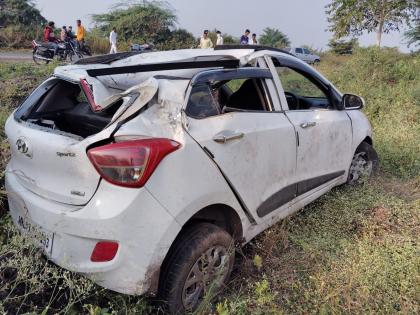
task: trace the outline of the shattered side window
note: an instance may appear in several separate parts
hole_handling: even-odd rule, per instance
[[[200,85],[194,87],[191,92],[188,102],[186,110],[187,115],[193,118],[201,119],[220,114],[220,107],[215,100],[208,85]]]

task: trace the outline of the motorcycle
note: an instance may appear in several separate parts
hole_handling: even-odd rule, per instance
[[[54,49],[49,43],[32,40],[33,54],[33,59],[36,64],[47,64],[54,59]],[[66,61],[67,57],[71,62],[76,61],[84,57],[84,56],[79,52],[74,44],[70,41],[68,42],[61,42],[57,43],[58,47],[56,56],[59,61]]]
[[[90,47],[88,45],[84,44],[80,50],[80,52],[84,55],[88,56],[92,56],[92,51]]]

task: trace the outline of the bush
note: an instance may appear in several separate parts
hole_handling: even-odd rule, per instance
[[[339,55],[341,55],[352,54],[354,49],[358,47],[358,41],[357,39],[353,39],[348,41],[331,39],[328,44],[330,48],[332,53]]]
[[[367,106],[364,110],[373,126],[374,134],[374,144],[380,156],[382,168],[396,176],[414,177],[420,174],[420,160],[418,156],[420,145],[420,125],[419,121],[420,109],[418,95],[420,88],[420,56],[400,54],[397,49],[379,49],[375,47],[370,48],[362,48],[355,50],[353,57],[345,59],[339,59],[332,68],[327,55],[324,64],[321,64],[319,69],[343,92],[352,92],[360,95],[365,98]]]

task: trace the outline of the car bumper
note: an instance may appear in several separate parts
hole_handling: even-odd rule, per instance
[[[28,225],[39,227],[45,235],[51,235],[52,247],[45,250],[48,258],[55,263],[63,268],[83,274],[102,286],[115,291],[128,294],[143,294],[156,287],[161,263],[174,239],[181,228],[173,218],[145,188],[139,189],[129,189],[112,185],[104,181],[101,182],[96,193],[87,205],[82,207],[63,204],[43,198],[25,189],[18,181],[13,173],[6,171],[6,187],[11,215],[15,224],[25,232],[23,221]],[[103,262],[92,262],[90,258],[96,243],[104,240],[118,242],[119,246],[117,254],[111,261]]]

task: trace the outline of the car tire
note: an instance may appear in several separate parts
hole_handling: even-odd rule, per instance
[[[176,241],[165,260],[160,278],[159,293],[159,297],[164,303],[164,307],[169,314],[183,314],[187,312],[194,312],[200,305],[204,296],[211,297],[222,289],[230,277],[234,262],[235,255],[234,242],[229,233],[215,225],[208,223],[198,223],[188,228]]]
[[[363,141],[357,148],[352,160],[349,171],[347,182],[348,184],[353,185],[363,183],[365,179],[371,177],[377,172],[379,164],[379,160],[378,155],[374,148],[369,144]]]
[[[317,60],[314,60],[313,64],[316,66],[320,64],[320,60],[319,59],[315,59]]]

